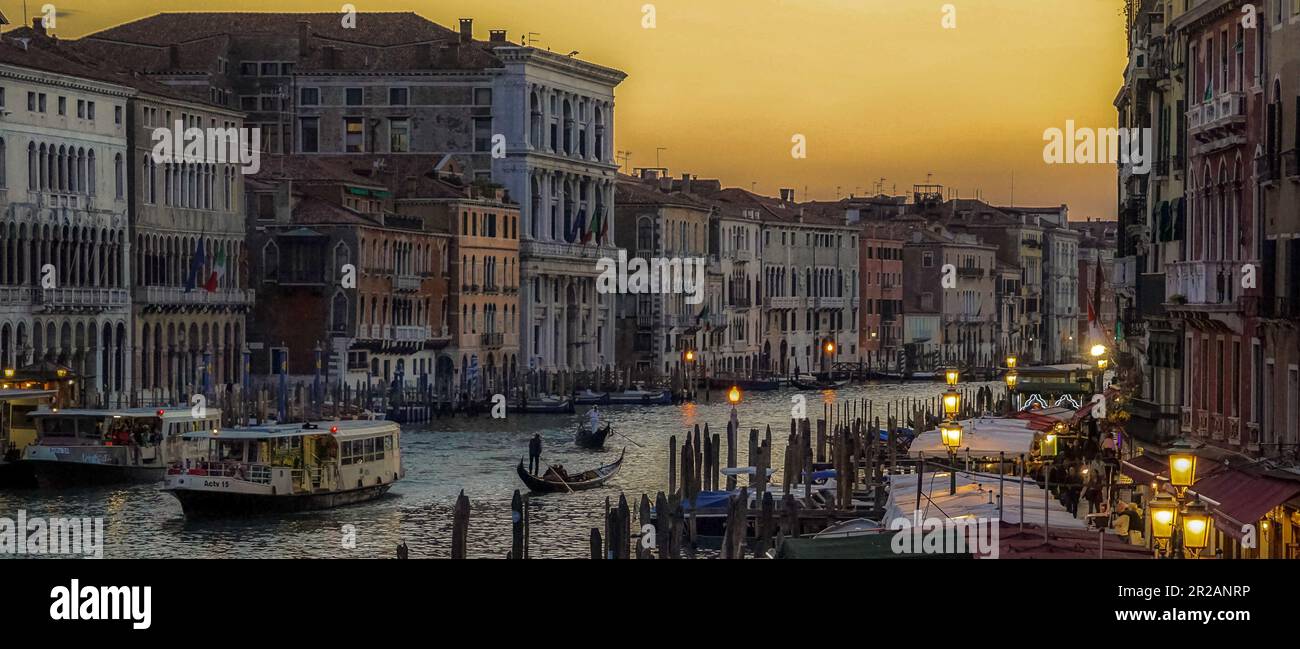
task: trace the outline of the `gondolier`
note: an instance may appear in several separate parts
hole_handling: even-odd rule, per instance
[[[589,429],[593,434],[597,433],[600,429],[599,423],[600,415],[598,405],[593,405],[593,407],[588,411]]]
[[[530,474],[535,475],[540,472],[540,457],[542,449],[542,439],[539,433],[535,433],[529,442],[529,470]]]

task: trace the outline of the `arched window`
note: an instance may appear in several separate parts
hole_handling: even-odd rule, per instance
[[[36,146],[34,142],[29,142],[27,151],[28,159],[28,190],[37,190],[39,186],[38,182],[39,178],[39,170],[36,150]]]
[[[335,295],[332,302],[332,331],[339,333],[347,331],[349,310],[349,300],[345,292],[339,290]]]
[[[265,281],[276,281],[278,278],[279,253],[277,244],[273,241],[268,241],[264,246],[262,253],[263,259],[263,276]]]
[[[121,153],[116,153],[114,160],[114,172],[115,198],[120,199],[124,198],[125,187],[124,166],[123,157]]]

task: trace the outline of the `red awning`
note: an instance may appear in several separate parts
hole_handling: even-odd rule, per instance
[[[1150,484],[1155,478],[1167,472],[1168,466],[1167,462],[1157,460],[1147,455],[1143,454],[1123,461],[1120,468],[1123,475],[1127,476],[1140,484]]]
[[[1080,559],[1093,558],[1116,559],[1152,559],[1152,552],[1143,546],[1130,544],[1110,531],[1102,535],[1093,530],[1066,528],[1060,529],[1053,527],[1048,532],[1050,539],[1044,542],[1042,526],[1026,523],[1021,531],[1018,525],[1002,521],[1000,528],[999,547],[1001,559]]]
[[[1243,535],[1241,529],[1244,525],[1257,523],[1271,510],[1300,494],[1300,481],[1282,480],[1235,470],[1226,470],[1197,481],[1190,491],[1199,495],[1211,505],[1211,511],[1220,530],[1239,540]]]

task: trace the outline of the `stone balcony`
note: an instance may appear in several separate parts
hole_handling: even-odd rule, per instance
[[[255,292],[250,289],[221,289],[215,292],[209,292],[200,288],[196,288],[189,291],[179,287],[137,287],[132,291],[135,304],[142,306],[156,306],[160,307],[171,306],[252,306],[255,300]]]
[[[39,305],[50,311],[69,309],[88,310],[103,310],[129,307],[130,302],[130,290],[123,288],[85,287],[40,289],[25,287],[0,288],[0,305]]]
[[[1244,131],[1246,123],[1246,98],[1244,92],[1223,92],[1208,101],[1192,106],[1188,111],[1188,134],[1199,141],[1208,142]]]
[[[1241,295],[1242,262],[1230,261],[1193,261],[1189,262],[1177,262],[1167,265],[1165,273],[1166,308],[1170,310],[1190,310],[1232,312],[1242,310]]]
[[[422,279],[419,275],[403,274],[399,274],[393,277],[393,286],[396,291],[403,292],[414,292],[420,290]]]

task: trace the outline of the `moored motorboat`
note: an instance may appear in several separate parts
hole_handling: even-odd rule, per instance
[[[521,405],[517,405],[513,410],[520,413],[533,414],[573,414],[575,410],[573,399],[566,397],[542,397],[535,399],[529,399]]]
[[[220,427],[220,409],[207,408],[197,413],[189,407],[156,409],[140,408],[118,410],[41,408],[30,413],[36,424],[37,440],[23,449],[21,463],[27,465],[41,488],[50,488],[157,481],[162,479],[169,464],[181,460],[186,454],[182,437],[185,433],[200,431],[218,431]]]
[[[539,476],[531,474],[526,470],[522,458],[517,468],[517,472],[520,478],[533,493],[550,493],[589,490],[603,485],[618,473],[624,459],[626,448],[615,462],[587,471],[571,475],[566,472],[562,466],[549,466],[546,472]]]
[[[201,444],[203,449],[168,469],[163,489],[178,499],[187,517],[232,515],[240,516],[325,509],[367,501],[383,496],[404,474],[400,458],[400,427],[392,421],[352,421],[291,424],[190,433],[184,439]]]
[[[611,405],[667,405],[672,403],[672,391],[667,389],[657,390],[649,390],[638,388],[621,392],[612,392],[607,395],[607,403]]]
[[[573,400],[576,405],[603,405],[609,403],[610,392],[595,392],[588,389],[574,394]]]
[[[579,447],[597,450],[602,449],[606,440],[611,432],[611,426],[607,423],[603,428],[593,431],[587,425],[579,425],[575,435],[575,442]]]

